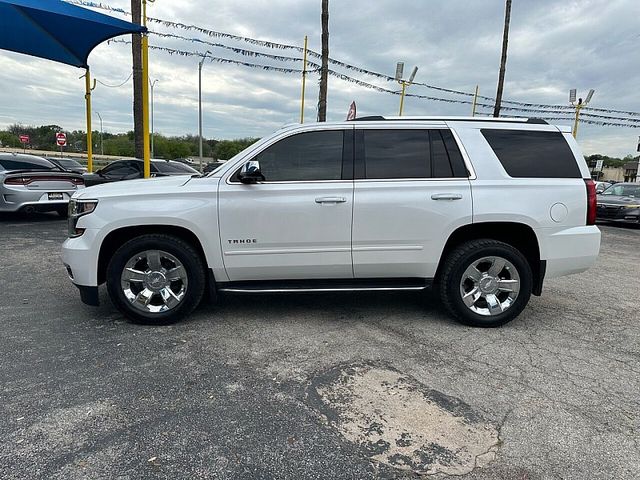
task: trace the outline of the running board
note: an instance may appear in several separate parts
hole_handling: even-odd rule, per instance
[[[318,292],[329,292],[376,291],[415,291],[424,290],[430,287],[432,283],[432,279],[399,278],[401,279],[366,279],[312,280],[266,281],[255,281],[218,283],[217,288],[218,292],[233,293],[295,293]]]

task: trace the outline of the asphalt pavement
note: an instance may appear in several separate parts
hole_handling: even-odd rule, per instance
[[[125,479],[268,478],[307,479],[411,478],[425,474],[440,478],[487,479],[638,479],[640,462],[640,229],[603,226],[603,245],[597,266],[584,274],[546,281],[542,298],[534,297],[520,318],[500,329],[474,329],[454,323],[431,296],[419,293],[228,296],[217,305],[203,305],[187,321],[171,326],[153,327],[128,324],[114,308],[102,288],[100,308],[84,306],[60,262],[60,246],[66,235],[66,223],[52,213],[30,217],[0,216],[0,479]]]

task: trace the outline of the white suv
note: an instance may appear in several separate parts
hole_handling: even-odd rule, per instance
[[[568,128],[552,126],[541,120],[514,120],[479,118],[395,118],[369,117],[347,122],[296,125],[279,130],[245,150],[205,177],[178,177],[130,181],[88,188],[74,195],[70,205],[69,236],[63,247],[63,260],[85,303],[98,305],[98,286],[105,282],[112,302],[132,321],[158,324],[172,322],[192,312],[207,291],[212,298],[219,292],[293,292],[359,290],[420,290],[434,286],[448,311],[465,324],[490,327],[501,325],[518,316],[532,295],[541,295],[543,279],[581,272],[593,265],[599,252],[600,233],[595,223],[596,201],[595,186],[582,155]]]

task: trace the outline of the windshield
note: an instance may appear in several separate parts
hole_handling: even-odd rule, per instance
[[[57,160],[63,167],[68,168],[75,168],[82,167],[82,165],[78,162],[74,160],[68,159],[59,159]]]
[[[199,172],[191,167],[185,164],[178,162],[170,161],[161,161],[159,162],[154,162],[153,164],[157,169],[160,173],[174,173],[195,174],[199,174]]]
[[[627,196],[636,198],[640,198],[640,185],[624,184],[615,184],[605,190],[602,194],[603,195]]]

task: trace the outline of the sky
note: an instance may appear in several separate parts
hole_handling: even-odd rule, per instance
[[[568,89],[576,88],[580,97],[595,88],[591,107],[640,112],[640,0],[513,0],[504,99],[539,104],[568,105]],[[393,76],[397,61],[405,62],[405,77],[417,65],[416,82],[467,92],[478,86],[480,94],[495,98],[504,20],[504,0],[329,0],[330,57],[375,72]],[[264,136],[286,124],[300,122],[301,75],[206,61],[202,71],[203,135],[207,138],[226,139]],[[320,0],[157,0],[148,6],[148,16],[258,40],[301,46],[307,34],[310,50],[321,51]],[[84,82],[81,69],[6,51],[0,51],[0,129],[17,122],[26,125],[58,124],[67,130],[85,129]],[[198,134],[198,57],[174,55],[153,49],[150,54],[150,79],[157,80],[154,90],[154,131],[168,135]],[[98,45],[89,58],[92,74],[99,82],[93,93],[93,109],[103,118],[103,130],[114,133],[132,131],[132,80],[125,82],[131,71],[131,45],[119,43]],[[181,36],[193,41],[150,35],[149,45],[203,53],[209,49],[214,57],[299,70],[303,62],[244,56],[227,49],[199,43],[193,39],[276,55],[301,58],[301,52],[289,49],[273,49],[239,40],[208,36],[193,30],[178,29],[150,22],[150,31]],[[359,115],[398,115],[399,96],[366,88],[335,77],[329,77],[327,120],[345,120],[350,103],[355,100]],[[599,153],[621,157],[636,152],[640,128],[580,125],[578,140],[585,154]],[[471,115],[471,105],[406,97],[404,115]],[[319,75],[311,71],[306,82],[305,122],[316,121]],[[335,71],[380,87],[398,92],[399,84],[330,64]],[[406,92],[469,102],[470,97],[438,91],[414,84]],[[129,11],[130,0],[101,0],[103,4]],[[93,115],[94,129],[100,129],[97,113]],[[126,19],[121,13],[97,10]],[[488,108],[479,108],[479,113],[492,113]],[[570,126],[571,120],[554,122]]]

